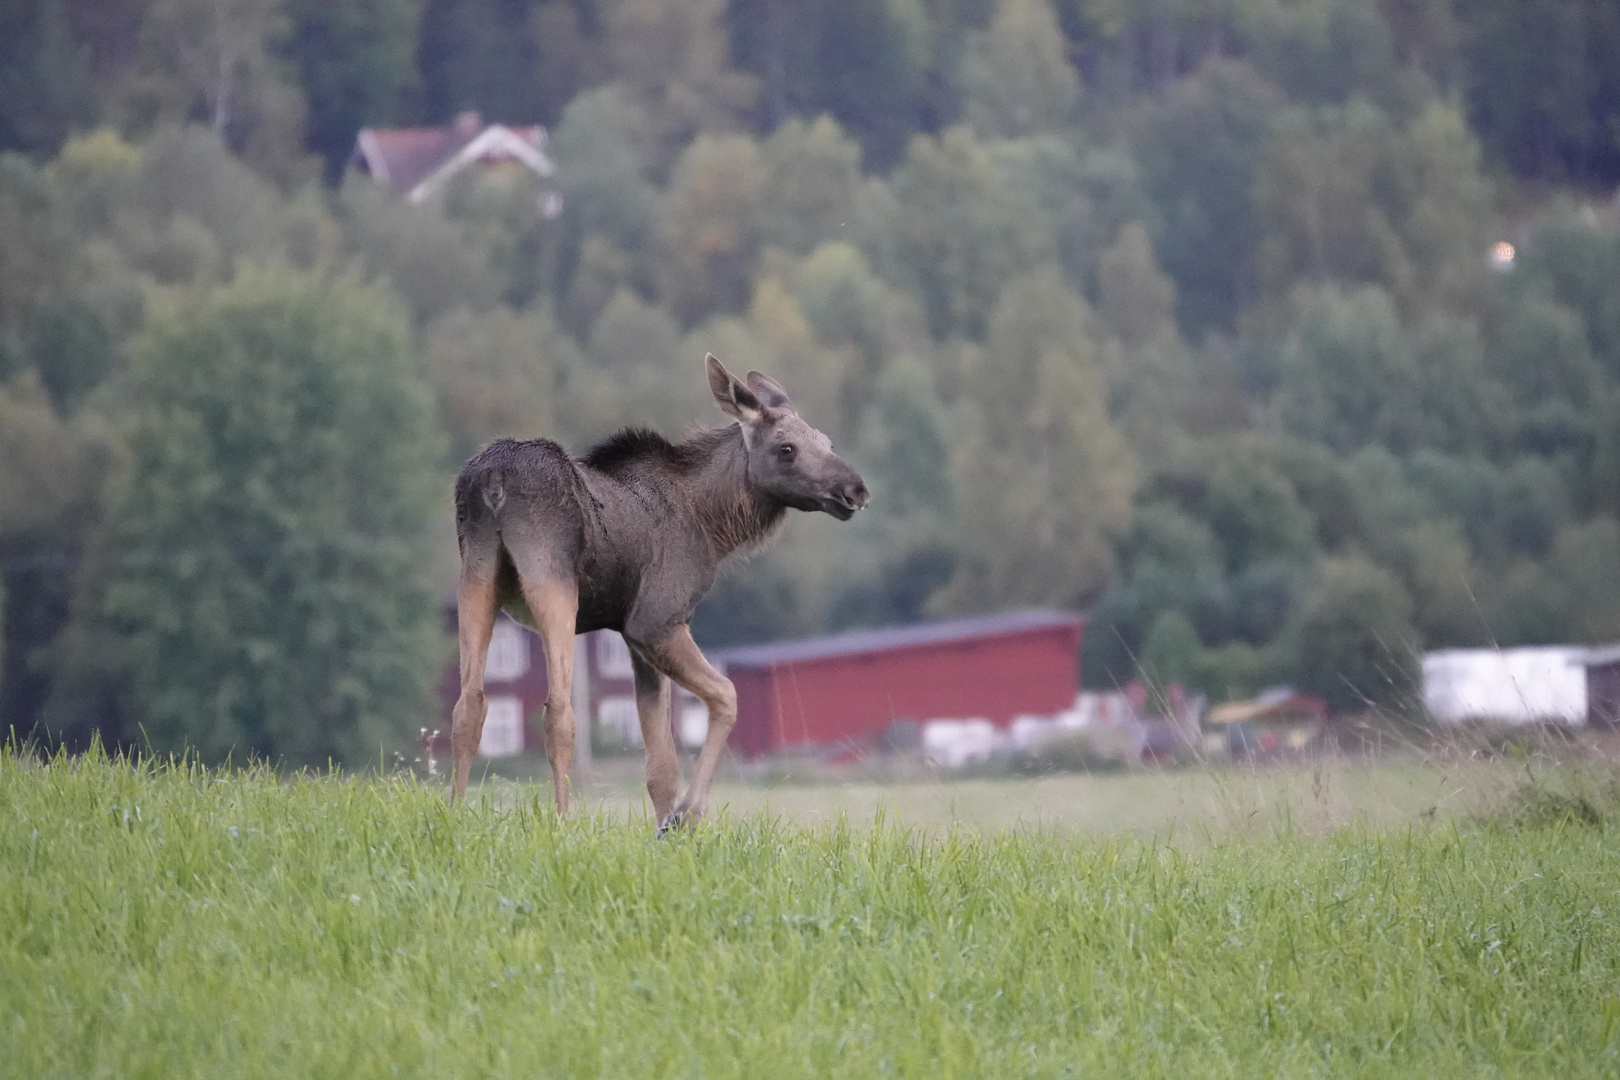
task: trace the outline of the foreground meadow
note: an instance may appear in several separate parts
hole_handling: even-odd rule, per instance
[[[758,813],[731,816],[669,841],[653,842],[646,823],[587,814],[558,824],[535,789],[499,809],[492,800],[447,813],[440,789],[413,782],[136,767],[96,756],[38,766],[0,750],[0,1074],[22,1077],[719,1076],[1615,1076],[1620,1061],[1620,829],[1590,804],[1546,806],[1516,825],[1462,819],[1396,827],[1354,826],[1319,835],[1282,828],[1189,852],[1160,842],[1039,830],[915,830],[882,821],[807,826]]]

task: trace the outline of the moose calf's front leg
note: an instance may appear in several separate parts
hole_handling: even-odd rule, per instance
[[[736,722],[737,698],[733,683],[711,666],[691,638],[689,627],[683,624],[671,636],[661,652],[665,671],[679,684],[702,700],[709,710],[709,728],[688,791],[664,824],[668,827],[677,827],[700,819],[707,811],[709,790],[726,742]]]

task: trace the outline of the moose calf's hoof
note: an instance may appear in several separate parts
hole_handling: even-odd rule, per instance
[[[659,825],[657,831],[657,837],[662,838],[672,831],[682,831],[691,830],[700,816],[690,809],[677,809],[667,816]]]

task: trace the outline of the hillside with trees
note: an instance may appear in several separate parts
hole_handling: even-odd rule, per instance
[[[1223,699],[1289,681],[1348,709],[1402,702],[1424,648],[1620,639],[1620,15],[1617,0],[1202,0],[22,0],[0,15],[0,724],[77,744],[89,739],[361,764],[430,716],[437,667],[451,655],[438,604],[454,576],[448,487],[458,463],[490,437],[550,436],[577,450],[630,421],[678,432],[717,419],[700,374],[703,353],[772,373],[869,479],[875,503],[852,524],[803,517],[774,549],[724,577],[693,629],[709,645],[1032,605],[1089,610],[1085,681],[1176,680]],[[350,164],[358,128],[445,124],[468,109],[499,122],[547,125],[555,180],[509,169],[468,170],[421,206],[398,199]]]

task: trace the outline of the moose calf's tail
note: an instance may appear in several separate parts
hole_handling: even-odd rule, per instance
[[[490,521],[498,515],[506,500],[506,489],[500,460],[487,450],[472,458],[463,468],[456,481],[454,498],[458,536],[464,540],[468,533],[477,523]]]

